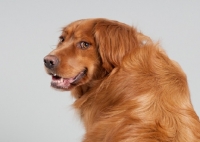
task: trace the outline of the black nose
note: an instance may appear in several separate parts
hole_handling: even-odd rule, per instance
[[[57,57],[53,55],[46,55],[48,56],[44,57],[44,64],[47,68],[52,69],[56,67],[58,65],[59,61]]]

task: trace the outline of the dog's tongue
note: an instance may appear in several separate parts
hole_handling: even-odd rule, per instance
[[[58,76],[52,76],[52,78],[51,85],[56,88],[61,88],[65,89],[69,88],[70,84],[75,81],[74,80],[73,78],[62,78]]]
[[[84,70],[79,73],[79,74],[72,78],[63,78],[55,74],[52,75],[52,77],[51,86],[58,89],[69,89],[70,85],[72,85],[72,86],[77,84],[85,75],[85,74],[87,71],[85,68]]]

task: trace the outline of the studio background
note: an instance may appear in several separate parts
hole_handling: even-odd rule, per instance
[[[166,1],[152,0],[123,0],[94,0],[55,0],[34,0],[30,1],[24,0],[1,0],[0,3],[0,142],[80,142],[84,133],[83,125],[71,106],[74,100],[71,96],[69,92],[60,92],[50,88],[50,83],[51,77],[45,73],[43,65],[43,57],[56,47],[62,27],[75,20],[87,18],[91,18],[102,17],[110,19],[117,20],[130,25],[136,26],[138,30],[149,36],[155,41],[159,41],[171,59],[175,60],[180,64],[187,75],[191,93],[191,98],[196,112],[200,117],[200,22],[200,1],[196,0],[187,1],[185,0],[170,0]]]

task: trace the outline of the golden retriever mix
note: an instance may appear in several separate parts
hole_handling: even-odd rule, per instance
[[[160,47],[159,44],[155,43],[148,37],[139,32],[135,28],[119,22],[101,18],[96,19],[86,19],[76,21],[63,28],[57,48],[51,52],[44,58],[44,62],[47,73],[52,76],[51,86],[57,89],[64,90],[70,90],[72,94],[76,99],[74,106],[78,111],[86,129],[86,133],[82,142],[200,142],[200,121],[192,106],[186,76],[178,64],[171,60]]]

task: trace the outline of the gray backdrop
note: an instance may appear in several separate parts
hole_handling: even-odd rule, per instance
[[[159,40],[163,47],[171,58],[178,61],[188,76],[188,80],[191,92],[191,96],[194,107],[200,117],[200,86],[200,7],[200,1],[196,0],[187,1],[185,0],[175,0],[162,1],[156,0],[146,1],[140,0],[136,1],[130,0],[109,0],[105,1],[99,0],[94,1],[90,0],[53,0],[34,0],[30,1],[24,0],[0,0],[0,94],[0,142],[80,142],[84,131],[82,124],[71,106],[74,101],[69,92],[59,92],[50,88],[50,76],[46,75],[43,65],[43,57],[53,49],[57,43],[61,28],[67,24],[75,20],[85,18],[103,17],[120,21],[135,26],[145,34],[157,41]]]

